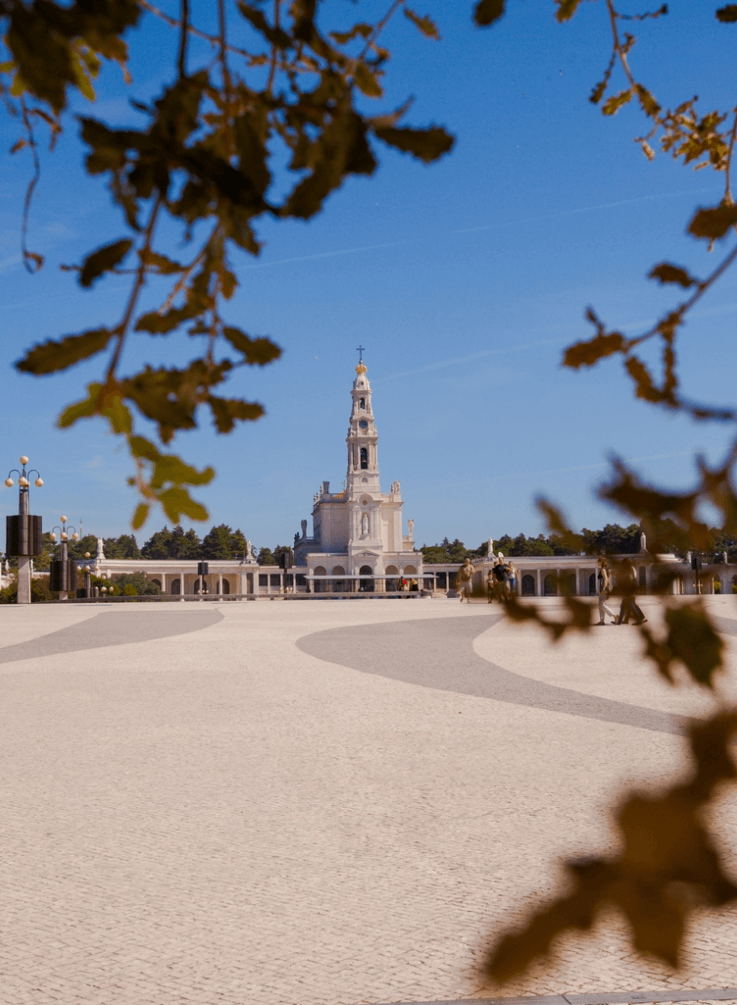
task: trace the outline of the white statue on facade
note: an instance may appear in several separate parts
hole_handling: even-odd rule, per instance
[[[104,551],[104,546],[103,539],[98,537],[97,540],[96,559],[97,563],[105,560]]]
[[[397,480],[392,483],[391,488],[391,493],[396,495],[400,494],[400,482]]]
[[[361,532],[363,537],[367,536],[369,532],[369,518],[367,513],[363,513],[361,521]]]
[[[408,519],[408,535],[410,539],[413,539],[414,525],[414,519]]]
[[[640,552],[646,552],[647,548],[646,536],[644,532],[640,532]]]
[[[493,538],[489,537],[487,545],[487,559],[493,559],[494,555],[493,548]]]
[[[247,540],[246,545],[246,561],[250,563],[251,562],[255,562],[255,558],[253,550],[253,546],[251,540]]]
[[[302,519],[301,524],[302,539],[305,539],[307,535],[307,520]]]

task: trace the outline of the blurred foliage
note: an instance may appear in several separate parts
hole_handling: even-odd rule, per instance
[[[268,365],[282,352],[270,338],[249,334],[227,318],[227,306],[238,286],[232,258],[239,251],[259,255],[258,220],[311,220],[350,175],[373,175],[381,147],[390,146],[428,164],[452,149],[453,138],[441,127],[410,128],[403,120],[412,101],[368,115],[369,102],[381,100],[391,53],[379,43],[386,25],[402,11],[411,30],[433,41],[440,37],[431,19],[414,11],[405,0],[388,0],[379,20],[347,22],[344,7],[317,0],[217,0],[218,33],[210,34],[191,23],[188,0],[181,0],[176,18],[144,0],[1,1],[0,31],[8,57],[0,62],[0,89],[6,108],[21,130],[12,152],[29,151],[34,165],[24,210],[22,241],[25,266],[32,272],[44,265],[41,256],[26,248],[29,207],[40,174],[39,133],[46,129],[51,149],[64,126],[71,91],[95,102],[94,83],[104,60],[119,62],[127,81],[128,41],[135,45],[157,17],[169,25],[179,38],[168,84],[148,101],[130,101],[141,116],[141,127],[118,129],[90,116],[79,116],[88,175],[105,177],[122,216],[122,233],[113,233],[72,269],[85,290],[112,274],[129,276],[130,290],[121,316],[97,328],[48,339],[27,351],[16,364],[19,370],[39,376],[55,373],[104,353],[101,378],[89,384],[86,395],[63,411],[58,422],[63,429],[85,418],[102,417],[114,435],[124,438],[136,469],[130,480],[142,497],[133,515],[133,530],[143,526],[153,504],[160,504],[170,521],[207,519],[206,507],[192,498],[189,489],[212,481],[213,468],[197,469],[165,449],[177,433],[196,428],[205,409],[221,435],[265,414],[261,404],[221,393],[229,377],[242,367]],[[195,358],[174,367],[146,365],[136,372],[125,372],[125,348],[140,332],[155,339],[180,336],[182,360],[197,346]],[[151,279],[163,280],[168,289],[157,309],[143,310],[142,297]],[[171,224],[180,230],[181,261],[170,257]],[[233,26],[250,41],[248,50],[232,44]]]
[[[737,210],[731,188],[732,163],[737,132],[737,109],[700,109],[697,97],[666,110],[632,68],[636,23],[667,16],[668,5],[636,14],[620,11],[615,0],[600,0],[598,8],[611,34],[611,53],[601,79],[589,97],[607,117],[634,103],[647,122],[645,132],[634,139],[649,161],[660,151],[689,167],[717,171],[724,184],[719,204],[698,207],[687,223],[687,233],[718,259],[698,277],[680,264],[664,261],[654,264],[647,278],[673,290],[675,301],[647,331],[630,336],[609,327],[590,306],[585,313],[594,335],[567,347],[562,363],[573,370],[598,365],[608,358],[620,359],[637,398],[662,410],[725,426],[726,442],[722,461],[713,465],[697,456],[693,486],[683,493],[648,482],[615,458],[609,482],[598,493],[633,522],[626,530],[572,533],[561,511],[544,498],[537,502],[550,530],[550,546],[625,552],[635,550],[634,532],[645,531],[649,554],[698,552],[710,561],[721,561],[723,551],[734,557],[737,538],[737,498],[733,481],[737,453],[736,412],[733,406],[691,400],[682,389],[676,350],[692,308],[707,295],[737,260]],[[525,972],[534,961],[550,959],[556,941],[567,931],[589,930],[606,907],[615,906],[629,922],[634,950],[678,967],[688,924],[695,911],[706,906],[718,908],[737,901],[737,887],[729,876],[707,823],[715,794],[737,776],[729,747],[737,731],[737,713],[719,693],[719,680],[723,657],[723,644],[701,599],[675,604],[663,597],[664,617],[639,628],[643,656],[671,686],[681,677],[673,672],[677,666],[717,699],[718,711],[692,728],[689,739],[694,771],[687,782],[678,781],[656,796],[632,791],[613,811],[622,851],[613,857],[566,862],[567,890],[552,902],[535,909],[519,929],[495,936],[483,970],[493,982],[504,982]],[[561,580],[562,610],[545,613],[544,605],[508,600],[505,609],[514,622],[539,624],[554,643],[572,631],[587,633],[592,626],[593,607],[566,593],[566,582]],[[494,23],[504,13],[506,4],[481,1],[475,12],[478,26]],[[575,15],[581,0],[555,0],[557,19],[563,23]],[[737,4],[716,9],[716,19],[726,25],[737,22]],[[720,526],[709,528],[701,515],[719,513]],[[691,10],[680,8],[683,32],[688,32]],[[673,582],[664,576],[661,588],[668,595]]]
[[[690,914],[705,906],[720,907],[737,900],[737,886],[729,879],[704,823],[704,811],[719,787],[737,776],[728,748],[737,730],[737,713],[725,712],[692,727],[689,738],[694,767],[691,778],[657,795],[634,792],[629,794],[615,810],[614,815],[623,851],[611,859],[595,858],[568,861],[565,866],[570,891],[537,912],[523,931],[507,934],[499,942],[489,963],[492,975],[501,982],[521,973],[534,959],[550,954],[553,941],[566,929],[590,931],[604,907],[618,907],[630,925],[634,949],[652,955],[677,968],[679,953]]]

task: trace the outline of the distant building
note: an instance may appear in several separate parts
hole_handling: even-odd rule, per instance
[[[288,570],[257,565],[250,543],[242,560],[210,561],[206,580],[199,575],[197,560],[106,560],[100,546],[95,563],[97,574],[111,579],[122,573],[142,572],[168,596],[208,594],[214,596],[272,597],[299,594],[394,594],[405,579],[417,593],[453,593],[459,563],[428,564],[414,544],[414,520],[409,520],[404,534],[400,481],[393,481],[388,494],[381,491],[378,457],[378,437],[366,365],[360,359],[350,394],[352,401],[347,438],[347,475],[343,491],[333,492],[325,480],[313,500],[311,537],[307,535],[307,519],[294,539],[294,566]],[[514,557],[518,572],[517,593],[529,597],[556,596],[563,591],[578,596],[596,596],[596,555]],[[639,554],[632,555],[642,593],[654,592],[667,582],[668,593],[697,593],[697,576],[689,561],[682,561],[673,555],[649,555],[643,533]],[[731,592],[736,578],[724,555],[724,563],[703,568],[701,578],[703,592]],[[485,593],[486,577],[494,562],[493,541],[489,539],[486,557],[474,561],[474,593]]]
[[[381,492],[378,458],[378,434],[372,407],[371,391],[366,365],[361,361],[357,367],[351,393],[352,405],[347,436],[347,475],[343,490],[331,493],[326,480],[313,498],[313,536],[307,537],[307,521],[302,521],[302,534],[295,536],[295,567],[306,567],[306,575],[314,584],[314,592],[325,592],[330,582],[341,585],[341,592],[384,592],[385,588],[395,590],[398,578],[419,579],[423,572],[423,555],[415,547],[413,539],[413,520],[408,521],[408,534],[403,533],[402,500],[399,481],[394,481],[388,494]]]

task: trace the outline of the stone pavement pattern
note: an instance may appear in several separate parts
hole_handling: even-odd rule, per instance
[[[0,677],[4,714],[0,787],[0,1003],[316,1005],[433,1001],[492,996],[476,973],[488,938],[557,886],[557,858],[613,847],[605,809],[621,786],[670,779],[683,763],[678,731],[661,728],[664,713],[682,717],[707,714],[711,699],[692,687],[671,690],[638,662],[635,632],[623,625],[551,647],[535,630],[507,625],[485,605],[469,606],[442,600],[342,602],[180,604],[0,609]],[[631,956],[617,917],[605,918],[594,935],[565,941],[553,970],[539,970],[504,991],[504,995],[737,987],[737,911],[703,915],[690,934],[686,969],[677,975]],[[710,598],[733,652],[737,606],[726,598]],[[733,845],[737,807],[730,797],[714,817],[724,845]],[[568,711],[551,705],[552,688],[567,688]],[[594,715],[592,701],[606,710],[625,704],[613,719]],[[737,692],[737,659],[725,688]]]

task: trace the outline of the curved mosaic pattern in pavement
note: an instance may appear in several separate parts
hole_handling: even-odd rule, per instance
[[[114,611],[101,612],[89,619],[25,642],[0,648],[0,664],[4,664],[32,659],[40,657],[108,647],[136,642],[145,642],[195,632],[214,625],[223,619],[223,614],[215,610],[178,612],[146,610],[128,617],[117,617]]]
[[[734,619],[716,616],[712,615],[711,619],[718,632],[723,635],[737,635],[737,623]]]
[[[694,720],[688,717],[659,711],[548,684],[513,672],[480,657],[473,648],[473,640],[501,619],[501,612],[485,617],[462,617],[361,625],[325,630],[301,637],[296,644],[302,651],[319,659],[359,671],[430,688],[491,699],[497,701],[660,732],[682,735]]]

